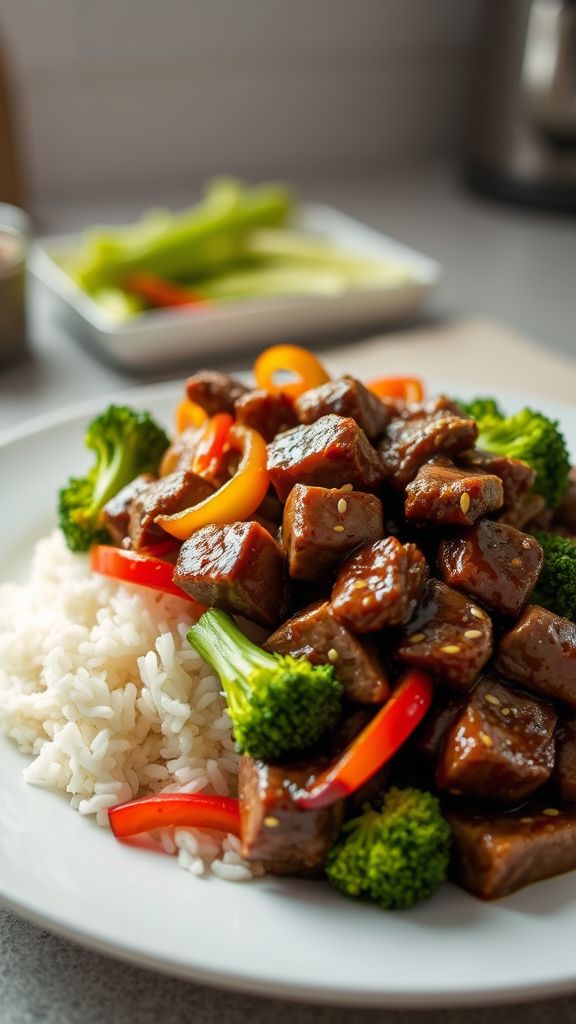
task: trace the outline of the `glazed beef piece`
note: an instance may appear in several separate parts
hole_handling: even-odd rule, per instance
[[[458,468],[448,459],[436,456],[422,466],[414,479],[406,488],[405,513],[407,519],[425,524],[442,526],[453,525],[471,525],[480,517],[501,508],[503,503],[503,490],[500,478],[480,471],[473,472]]]
[[[535,586],[543,564],[543,551],[536,539],[509,526],[485,519],[476,524],[473,528],[443,539],[439,547],[438,563],[441,576],[446,583],[465,592],[499,613],[515,617],[519,615],[526,604]]]
[[[565,497],[556,511],[554,517],[554,523],[564,528],[570,533],[576,535],[576,467],[571,468],[568,487]]]
[[[117,545],[121,545],[124,539],[129,535],[129,511],[132,501],[157,479],[151,474],[141,474],[124,487],[111,499],[107,502],[102,511],[103,521],[113,540]]]
[[[496,664],[497,670],[504,676],[528,690],[554,700],[562,701],[576,710],[576,623],[535,605],[530,605],[515,625],[500,642]]]
[[[389,626],[399,626],[405,624],[411,617],[421,596],[428,577],[428,565],[422,553],[414,544],[402,544],[396,537],[389,537],[365,546],[348,558],[342,566],[332,593],[331,604],[333,615],[341,623],[352,631],[362,633],[374,632]]]
[[[352,418],[362,429],[371,442],[381,436],[394,414],[394,405],[379,398],[355,378],[347,376],[336,380],[330,381],[299,396],[295,402],[296,413],[300,422],[309,425],[325,415],[332,414]]]
[[[487,614],[462,594],[437,580],[433,579],[428,582],[422,598],[411,621],[404,629],[395,653],[395,658],[404,664],[430,672],[451,688],[463,692],[470,690],[492,653],[492,623]]]
[[[560,800],[567,803],[576,804],[576,717],[573,716],[565,720],[561,721],[558,727],[556,737],[556,758],[552,779],[555,789],[559,796]]]
[[[165,531],[155,523],[155,518],[160,515],[171,515],[182,511],[204,500],[215,492],[213,485],[201,477],[189,471],[181,470],[163,477],[140,492],[129,505],[129,534],[134,550],[140,550],[167,538]]]
[[[554,734],[557,716],[551,706],[505,687],[496,678],[484,677],[479,683],[454,721],[445,739],[436,772],[436,781],[439,788],[494,803],[514,805],[525,799],[549,779],[554,765],[555,751]]]
[[[268,446],[268,466],[271,480],[281,500],[285,501],[296,483],[327,487],[340,487],[349,484],[357,491],[377,492],[382,482],[383,475],[378,456],[363,431],[353,419],[328,414],[310,425],[302,425],[280,435]]]
[[[276,434],[283,432],[295,426],[299,421],[294,409],[294,404],[291,398],[284,393],[272,394],[262,390],[248,391],[235,401],[234,410],[237,422],[257,430],[267,442],[272,441]]]
[[[332,663],[338,678],[342,684],[346,698],[360,703],[375,704],[383,703],[389,697],[390,687],[387,673],[375,649],[362,641],[336,621],[327,602],[318,601],[294,616],[277,629],[264,644],[265,649],[276,653],[307,657],[313,664]]]
[[[380,500],[371,494],[297,484],[290,492],[284,510],[282,535],[290,577],[302,580],[320,580],[357,546],[383,536],[383,512]]]
[[[238,381],[224,373],[218,371],[202,370],[189,377],[186,382],[186,392],[189,399],[204,409],[209,416],[222,412],[233,414],[235,402],[249,391],[247,387]]]
[[[392,420],[380,445],[379,449],[386,477],[392,485],[402,490],[414,478],[420,467],[432,457],[441,454],[453,455],[471,448],[474,444],[478,431],[475,421],[458,415],[446,408],[438,408],[432,412],[415,411],[413,415],[401,417]]]
[[[326,854],[338,834],[342,819],[342,802],[338,801],[328,807],[317,810],[302,810],[294,804],[293,793],[304,787],[318,772],[314,765],[302,768],[291,766],[272,766],[244,756],[240,760],[239,784],[242,854],[247,860],[258,863],[268,872],[275,875],[294,875],[317,876],[322,874]]]
[[[454,865],[454,876],[459,885],[483,900],[493,900],[510,894],[530,884],[576,869],[576,811],[545,807],[537,810],[521,809],[512,813],[483,815],[450,810],[443,811],[453,831],[455,852]]]
[[[219,608],[234,614],[241,614],[250,620],[269,627],[274,626],[280,619],[285,610],[286,594],[282,551],[276,541],[259,523],[253,521],[208,526],[196,531],[182,546],[175,568],[174,581],[200,603]]]
[[[458,460],[458,465],[467,470],[480,470],[491,475],[497,476],[502,481],[504,506],[506,509],[514,507],[521,497],[529,491],[534,483],[535,471],[525,462],[502,455],[495,454],[479,449],[473,449],[462,454]]]

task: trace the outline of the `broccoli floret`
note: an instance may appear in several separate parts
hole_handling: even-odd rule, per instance
[[[188,632],[188,641],[218,674],[225,693],[238,747],[242,752],[266,761],[275,759],[291,751],[301,750],[313,744],[334,724],[339,714],[342,688],[331,665],[314,666],[305,659],[267,653],[250,641],[239,629],[229,614],[210,608]]]
[[[576,620],[576,542],[564,537],[544,532],[534,534],[544,550],[544,562],[533,599],[534,601],[559,615]]]
[[[495,399],[488,397],[478,397],[468,402],[457,400],[459,407],[466,416],[479,420],[489,417],[504,419],[504,414]]]
[[[329,851],[325,866],[328,879],[345,895],[372,900],[385,909],[401,909],[409,907],[430,896],[446,877],[449,860],[451,836],[450,828],[442,816],[438,800],[430,793],[410,788],[402,789],[392,788],[386,793],[381,813],[368,807],[363,814],[344,825],[341,835]]]
[[[559,504],[567,488],[570,468],[570,461],[566,442],[557,423],[539,412],[526,408],[515,414],[505,418],[489,414],[477,418],[479,432],[477,446],[488,451],[525,461],[536,473],[533,490],[545,498],[547,506],[552,509]]]
[[[170,443],[167,435],[148,413],[135,411],[127,407],[112,405],[90,423],[86,431],[85,444],[96,456],[95,464],[84,477],[72,477],[59,493],[59,524],[70,550],[77,552],[87,551],[93,544],[105,542],[109,537],[100,520],[103,506],[123,487],[141,473],[157,473],[162,455]]]

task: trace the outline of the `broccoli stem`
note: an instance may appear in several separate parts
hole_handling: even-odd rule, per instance
[[[213,607],[203,614],[189,634],[189,640],[197,651],[219,676],[232,711],[239,709],[239,693],[247,694],[250,690],[245,681],[257,667],[271,672],[278,666],[274,656],[265,652],[246,637],[227,613]]]

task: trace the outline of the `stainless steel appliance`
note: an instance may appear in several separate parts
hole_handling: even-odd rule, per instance
[[[519,201],[576,210],[576,0],[488,0],[467,128],[467,177],[471,184],[484,192]]]

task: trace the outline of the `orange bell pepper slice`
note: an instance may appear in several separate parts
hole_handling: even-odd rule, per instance
[[[423,400],[424,396],[424,387],[422,382],[419,378],[403,377],[385,377],[374,380],[367,385],[370,391],[382,398],[389,398],[398,399],[408,403],[419,402]]]
[[[223,524],[246,520],[257,510],[267,492],[269,485],[269,475],[267,467],[267,446],[261,435],[256,431],[244,425],[234,424],[228,435],[228,443],[231,449],[240,453],[241,458],[235,475],[223,484],[221,488],[198,504],[176,514],[156,517],[155,522],[169,534],[183,541],[202,527],[213,524]]]
[[[228,439],[229,433],[234,421],[233,417],[227,413],[217,413],[206,422],[203,433],[199,441],[196,453],[192,463],[192,471],[200,475],[208,471],[212,472],[217,469]]]
[[[258,356],[254,365],[254,374],[257,386],[271,394],[283,393],[295,398],[306,391],[330,380],[329,375],[314,354],[306,349],[295,345],[281,344],[267,349]],[[280,371],[287,371],[298,379],[278,384],[273,377]]]
[[[201,426],[208,420],[208,416],[203,408],[185,397],[178,405],[176,409],[175,421],[176,433],[181,434],[188,429]]]

